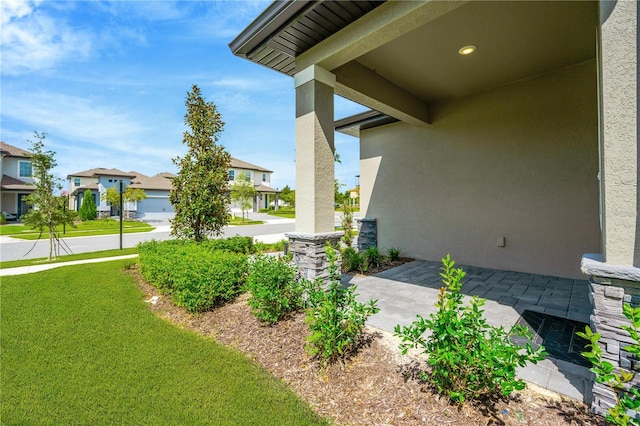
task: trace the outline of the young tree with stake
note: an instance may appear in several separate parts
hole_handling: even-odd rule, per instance
[[[57,165],[54,151],[44,151],[45,133],[34,132],[36,141],[28,140],[32,144],[31,153],[31,159],[35,190],[26,197],[26,202],[33,208],[21,218],[23,224],[43,232],[48,232],[49,238],[49,250],[48,261],[59,256],[60,231],[56,228],[60,225],[68,225],[75,226],[73,222],[77,212],[64,208],[68,198],[54,194],[62,189],[61,181],[50,172]]]

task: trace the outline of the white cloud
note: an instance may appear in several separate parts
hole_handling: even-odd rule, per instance
[[[92,36],[86,31],[71,28],[63,21],[54,19],[38,9],[39,2],[30,1],[2,0],[0,4],[0,10],[2,25],[0,43],[2,51],[2,75],[14,75],[50,69],[57,64],[68,59],[81,60],[90,56],[92,49]]]
[[[175,149],[164,146],[157,134],[167,133],[166,140],[181,141],[181,136],[178,127],[168,123],[141,124],[132,113],[123,109],[115,110],[118,106],[105,107],[98,101],[50,92],[38,93],[14,93],[7,97],[3,110],[3,120],[8,118],[21,123],[23,128],[31,128],[43,131],[52,136],[61,150],[72,147],[72,158],[77,164],[80,158],[77,154],[76,148],[94,151],[96,155],[92,157],[101,162],[111,155],[115,160],[112,167],[124,168],[125,165],[117,166],[116,164],[131,160],[138,164],[150,165],[154,163],[167,164],[176,154]]]

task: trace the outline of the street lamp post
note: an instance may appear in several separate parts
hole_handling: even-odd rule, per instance
[[[120,227],[119,225],[120,236],[119,240],[120,250],[122,250],[123,246],[122,239],[123,241],[123,210],[124,212],[123,205],[123,182],[121,179],[119,182],[119,191],[120,213]]]

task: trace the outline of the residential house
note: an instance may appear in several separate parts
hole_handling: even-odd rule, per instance
[[[0,201],[0,211],[15,214],[18,218],[29,210],[30,206],[26,203],[25,199],[35,188],[31,185],[34,181],[32,173],[31,153],[27,151],[4,142],[0,142],[0,174],[1,178],[0,187],[1,192]]]
[[[235,55],[293,77],[296,96],[296,232],[289,236],[304,264],[304,252],[321,253],[320,244],[338,237],[333,231],[334,129],[359,137],[361,213],[375,225],[380,247],[401,247],[405,255],[436,261],[448,252],[461,264],[572,278],[591,277],[596,328],[621,314],[623,300],[635,300],[640,289],[640,226],[638,186],[638,3],[634,1],[372,1],[346,2],[322,0],[315,2],[277,1],[270,6],[229,45]],[[334,122],[334,93],[371,108],[369,112]],[[622,365],[629,362],[621,347],[624,333],[605,346],[608,354]]]
[[[169,199],[169,194],[172,187],[172,179],[176,176],[169,172],[163,172],[150,177],[138,172],[130,172],[137,175],[132,181],[131,187],[144,190],[147,197],[142,200],[137,202],[136,209],[136,218],[147,222],[161,220],[167,220],[173,218],[175,214],[174,208]]]
[[[118,188],[121,181],[125,190],[128,186],[144,190],[147,197],[141,201],[125,203],[124,209],[129,219],[139,219],[145,221],[165,220],[173,218],[175,212],[169,200],[169,195],[175,175],[168,172],[163,172],[152,176],[148,176],[136,171],[125,172],[117,169],[95,168],[71,174],[67,177],[70,197],[69,208],[79,211],[86,189],[90,190],[99,212],[99,217],[107,217],[119,214],[109,203],[102,199],[102,194],[110,187]],[[253,204],[254,211],[260,208],[267,208],[277,201],[278,190],[271,187],[271,171],[264,168],[232,157],[229,172],[229,185],[242,173],[248,173],[257,191]],[[231,205],[232,209],[239,211],[239,207]]]
[[[255,211],[273,206],[277,207],[278,195],[279,191],[271,187],[271,177],[272,171],[256,165],[231,157],[231,163],[229,171],[229,186],[231,186],[239,175],[244,173],[249,175],[250,180],[254,184],[257,193],[253,201],[253,211]],[[232,203],[231,208],[233,212],[240,212],[241,209],[237,203]]]
[[[136,177],[135,173],[126,172],[116,169],[95,168],[67,175],[69,199],[69,208],[78,211],[81,207],[83,198],[86,190],[90,191],[94,199],[98,212],[98,218],[108,217],[120,214],[115,207],[109,204],[103,197],[109,187],[117,190],[124,189],[132,183],[132,179]],[[135,212],[135,203],[129,203],[134,205],[125,205],[123,210]]]

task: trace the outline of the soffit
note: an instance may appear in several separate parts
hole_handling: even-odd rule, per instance
[[[293,76],[296,72],[295,65],[295,57],[319,43],[382,4],[385,0],[333,1],[277,1],[273,3],[248,27],[237,37],[229,45],[234,54],[245,58],[280,72]]]
[[[466,4],[431,22],[359,57],[356,61],[406,91],[427,102],[458,97],[569,66],[595,57],[597,14],[597,1],[475,1]],[[463,46],[472,44],[477,47],[476,52],[468,56],[460,56],[457,51]]]

